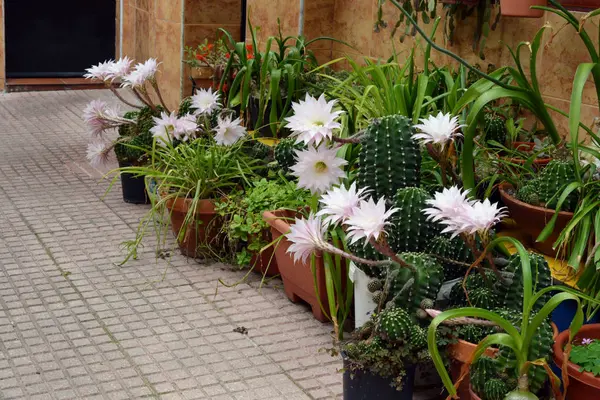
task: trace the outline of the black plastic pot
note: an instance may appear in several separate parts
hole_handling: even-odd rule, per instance
[[[413,395],[414,383],[416,366],[411,366],[406,369],[406,374],[404,384],[401,392],[391,386],[391,379],[382,377],[378,375],[373,374],[368,371],[360,370],[353,372],[349,370],[347,359],[344,358],[343,391],[343,400],[413,400]]]
[[[123,200],[127,203],[136,204],[149,204],[150,202],[146,192],[145,184],[145,180],[143,176],[135,176],[129,173],[121,172],[120,176],[123,196]],[[119,167],[125,167],[132,166],[132,164],[124,161],[119,161]]]

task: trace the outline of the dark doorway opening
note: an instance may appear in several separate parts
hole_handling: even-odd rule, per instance
[[[5,0],[6,78],[81,77],[89,66],[115,57],[116,13],[116,0]]]

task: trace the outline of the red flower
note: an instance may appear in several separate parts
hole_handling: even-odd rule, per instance
[[[206,61],[205,55],[203,54],[197,54],[196,57],[197,60],[202,61]]]
[[[247,53],[247,59],[253,59],[255,58],[253,53]]]
[[[227,84],[223,84],[222,89],[221,87],[222,92],[226,93],[229,89],[228,85]]]
[[[207,50],[210,51],[214,48],[214,44],[210,43],[212,44],[208,44],[207,46]]]
[[[228,60],[230,57],[230,53],[226,53],[228,54],[225,54],[225,56]]]
[[[247,52],[252,53],[253,53],[253,45],[251,44],[247,44],[246,47]]]

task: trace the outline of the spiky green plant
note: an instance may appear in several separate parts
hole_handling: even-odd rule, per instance
[[[403,308],[395,307],[397,308],[386,309],[381,312],[379,316],[379,328],[384,339],[394,342],[399,341],[407,341],[411,336],[411,328],[414,324],[409,314]]]
[[[289,172],[291,167],[296,163],[296,151],[306,148],[304,144],[300,143],[296,143],[296,140],[292,138],[282,139],[275,147],[274,150],[275,159],[280,167],[285,173]]]
[[[421,308],[421,303],[426,299],[431,299],[435,300],[444,280],[443,269],[439,263],[431,256],[421,253],[401,253],[400,257],[415,268],[414,272],[407,268],[399,267],[390,271],[393,275],[388,299],[393,300],[398,307],[405,307],[411,312]]]

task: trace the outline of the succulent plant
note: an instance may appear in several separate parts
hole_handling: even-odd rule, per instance
[[[482,394],[482,400],[503,400],[507,394],[510,390],[507,384],[503,380],[499,379],[491,379],[484,383],[484,386]]]
[[[482,309],[491,310],[495,309],[498,305],[498,300],[497,295],[493,289],[488,287],[479,287],[469,290],[469,299],[473,307],[484,308]]]
[[[531,205],[538,206],[540,205],[540,197],[538,191],[538,185],[537,180],[532,180],[534,181],[529,181],[526,185],[522,186],[516,193],[516,198],[521,201],[522,201]]]
[[[372,299],[374,303],[378,304],[383,300],[384,296],[384,292],[380,290],[378,290],[372,293]]]
[[[467,292],[471,293],[475,290],[485,288],[491,289],[496,283],[497,277],[491,272],[486,272],[486,282],[479,272],[472,272],[467,278],[465,285]],[[467,298],[463,286],[463,281],[461,280],[454,285],[451,289],[449,298],[451,306],[468,306]],[[468,298],[472,298],[470,294]]]
[[[524,289],[522,278],[521,261],[519,255],[515,254],[510,257],[508,265],[504,268],[505,274],[505,280],[497,282],[496,289],[500,306],[512,310],[522,310]],[[535,253],[529,253],[533,287],[534,293],[552,285],[552,280],[551,272],[547,262],[543,256]],[[550,292],[541,297],[536,303],[534,309],[540,309],[550,298]],[[508,276],[512,273],[512,277]]]
[[[191,97],[186,97],[181,101],[177,114],[178,117],[182,117],[187,114],[191,113],[192,99]]]
[[[302,143],[296,143],[296,140],[292,138],[286,138],[281,140],[274,148],[275,159],[280,167],[285,173],[289,172],[291,167],[296,163],[296,151],[307,147]]]
[[[411,327],[410,336],[409,341],[410,339],[411,344],[417,348],[425,348],[427,345],[427,332],[420,326],[415,324]]]
[[[479,394],[483,393],[486,382],[497,377],[501,369],[501,365],[498,363],[497,359],[486,356],[483,356],[471,365],[470,376],[471,384],[475,392]]]
[[[379,316],[379,329],[384,339],[394,342],[399,341],[406,341],[410,338],[411,332],[411,328],[414,324],[414,323],[408,313],[403,308],[395,307],[397,308],[386,309],[381,312]]]
[[[555,209],[562,188],[571,182],[576,180],[574,163],[570,161],[553,160],[543,169],[536,180],[537,184],[539,199],[548,208]],[[565,211],[571,211],[576,207],[578,200],[578,196],[575,190],[566,199],[561,209]]]
[[[157,111],[154,111],[148,107],[144,107],[138,111],[132,111],[124,114],[124,118],[136,120],[136,124],[129,124],[120,126],[118,130],[121,141],[115,145],[115,152],[119,161],[126,161],[134,164],[141,163],[149,150],[151,149],[153,141],[153,136],[150,130],[154,125],[153,117],[158,116],[163,109],[157,106]]]
[[[407,187],[418,187],[420,183],[421,155],[419,145],[412,137],[415,131],[409,118],[399,115],[390,115],[373,121],[366,130],[359,156],[359,168],[357,177],[358,187],[370,187],[376,201],[382,196],[391,200],[399,189]]]
[[[456,332],[457,336],[461,339],[471,343],[478,343],[487,336],[493,332],[493,328],[477,325],[462,325],[457,327]]]
[[[456,237],[451,239],[444,236],[435,236],[429,243],[425,252],[434,256],[443,267],[445,279],[449,280],[464,276],[466,271],[465,264],[471,264],[474,260],[473,253],[460,237]]]
[[[396,253],[411,252],[424,252],[430,241],[440,230],[438,224],[427,220],[427,215],[421,211],[427,207],[426,201],[432,197],[423,189],[415,187],[406,187],[398,190],[393,199],[394,207],[399,209],[392,217],[392,228],[389,229],[389,235],[388,240],[391,247]]]
[[[383,282],[379,279],[371,279],[367,285],[367,288],[369,292],[374,293],[381,290],[383,287]]]
[[[400,307],[405,307],[411,311],[421,308],[421,303],[426,299],[436,299],[442,283],[444,279],[443,269],[439,263],[431,256],[421,253],[403,253],[398,255],[408,263],[415,267],[415,272],[403,267],[398,267],[391,272],[395,274],[391,283],[389,297]]]
[[[499,115],[495,113],[486,113],[484,116],[484,127],[485,141],[489,143],[489,142],[494,141],[504,145],[506,141],[507,135],[507,131],[505,123],[504,118]]]

